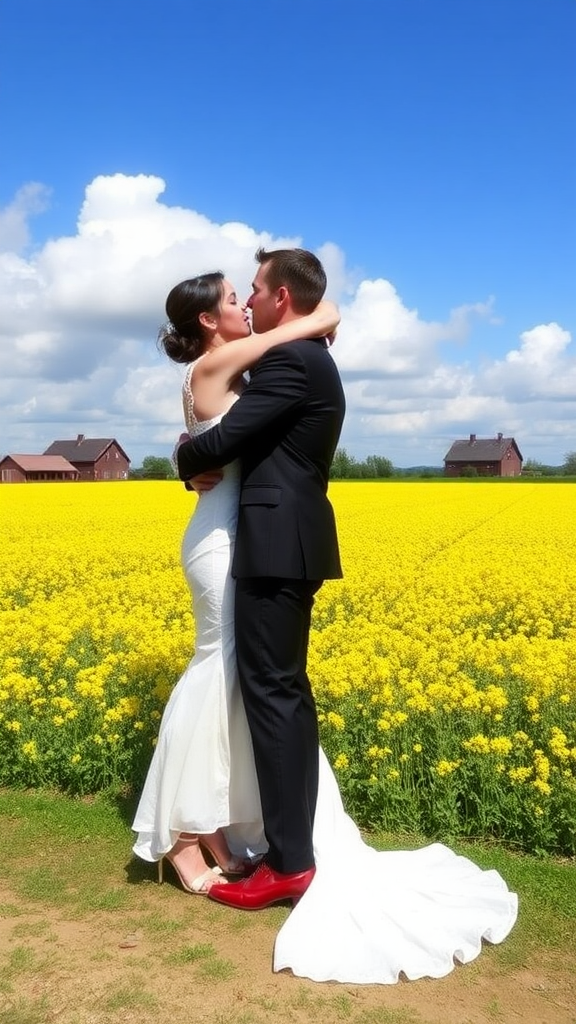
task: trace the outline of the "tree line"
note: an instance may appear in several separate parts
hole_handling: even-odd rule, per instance
[[[338,448],[335,454],[330,473],[331,479],[378,479],[391,477],[394,473],[394,468],[391,461],[381,456],[373,455],[369,456],[363,461],[356,460],[343,448]],[[130,470],[129,479],[175,479],[176,475],[171,460],[166,457],[158,457],[150,455],[145,457],[141,466]]]
[[[527,459],[523,464],[522,471],[523,475],[543,476],[576,476],[576,451],[566,452],[563,464],[559,466],[551,466],[540,462],[534,459]]]
[[[388,458],[377,455],[370,455],[363,461],[355,459],[345,448],[337,448],[330,471],[330,478],[335,480],[344,479],[387,479],[392,477],[413,476],[431,477],[443,475],[443,467],[418,467],[412,470],[396,469]],[[129,479],[176,479],[176,474],[170,459],[166,457],[150,456],[145,457],[141,467],[130,469]],[[523,475],[531,476],[576,476],[576,451],[566,453],[562,466],[550,466],[533,459],[527,459],[523,465]]]

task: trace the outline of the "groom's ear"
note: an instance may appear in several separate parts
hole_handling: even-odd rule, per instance
[[[280,286],[276,293],[276,303],[278,310],[283,312],[291,303],[290,296],[288,289],[284,286]]]

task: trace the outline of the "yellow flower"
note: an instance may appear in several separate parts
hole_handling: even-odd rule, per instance
[[[373,745],[368,749],[367,754],[368,758],[372,760],[381,759],[384,755],[384,751],[378,745]]]
[[[490,752],[490,740],[482,734],[478,734],[462,742],[462,745],[465,749],[475,753],[486,754]]]
[[[552,727],[551,732],[551,736],[549,742],[550,751],[557,756],[560,760],[564,760],[568,759],[570,755],[570,751],[566,734],[562,730],[557,727]]]
[[[438,776],[443,777],[450,775],[461,765],[461,761],[452,761],[443,759],[438,762],[435,767],[435,770]]]
[[[531,784],[540,794],[548,796],[552,792],[550,785],[546,782],[540,778],[536,778]]]
[[[334,766],[336,770],[341,770],[345,769],[349,767],[349,760],[346,754],[340,752],[337,756],[334,762]]]
[[[490,739],[490,749],[491,751],[500,755],[506,755],[510,753],[513,747],[512,739],[504,736],[500,736]]]

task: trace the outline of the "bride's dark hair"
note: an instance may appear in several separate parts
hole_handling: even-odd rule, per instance
[[[202,313],[215,313],[222,302],[224,275],[220,270],[183,281],[174,287],[168,295],[165,306],[168,322],[161,327],[158,336],[158,344],[172,360],[178,363],[189,363],[201,355],[204,344],[204,330],[199,318]]]

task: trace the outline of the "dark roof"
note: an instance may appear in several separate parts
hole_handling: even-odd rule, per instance
[[[454,442],[445,457],[444,461],[467,463],[481,461],[500,462],[505,456],[506,452],[511,444],[515,449],[521,461],[522,456],[513,437],[499,437],[488,439],[478,439],[472,435],[464,440],[458,440]]]
[[[6,459],[10,459],[18,465],[24,472],[33,471],[64,471],[77,473],[76,468],[72,465],[63,457],[56,455],[41,455],[11,454],[2,459],[2,463]]]
[[[60,455],[72,462],[78,462],[95,463],[113,443],[118,449],[128,461],[130,461],[127,455],[117,441],[112,438],[87,438],[82,435],[73,440],[56,440],[45,451],[44,455]]]

